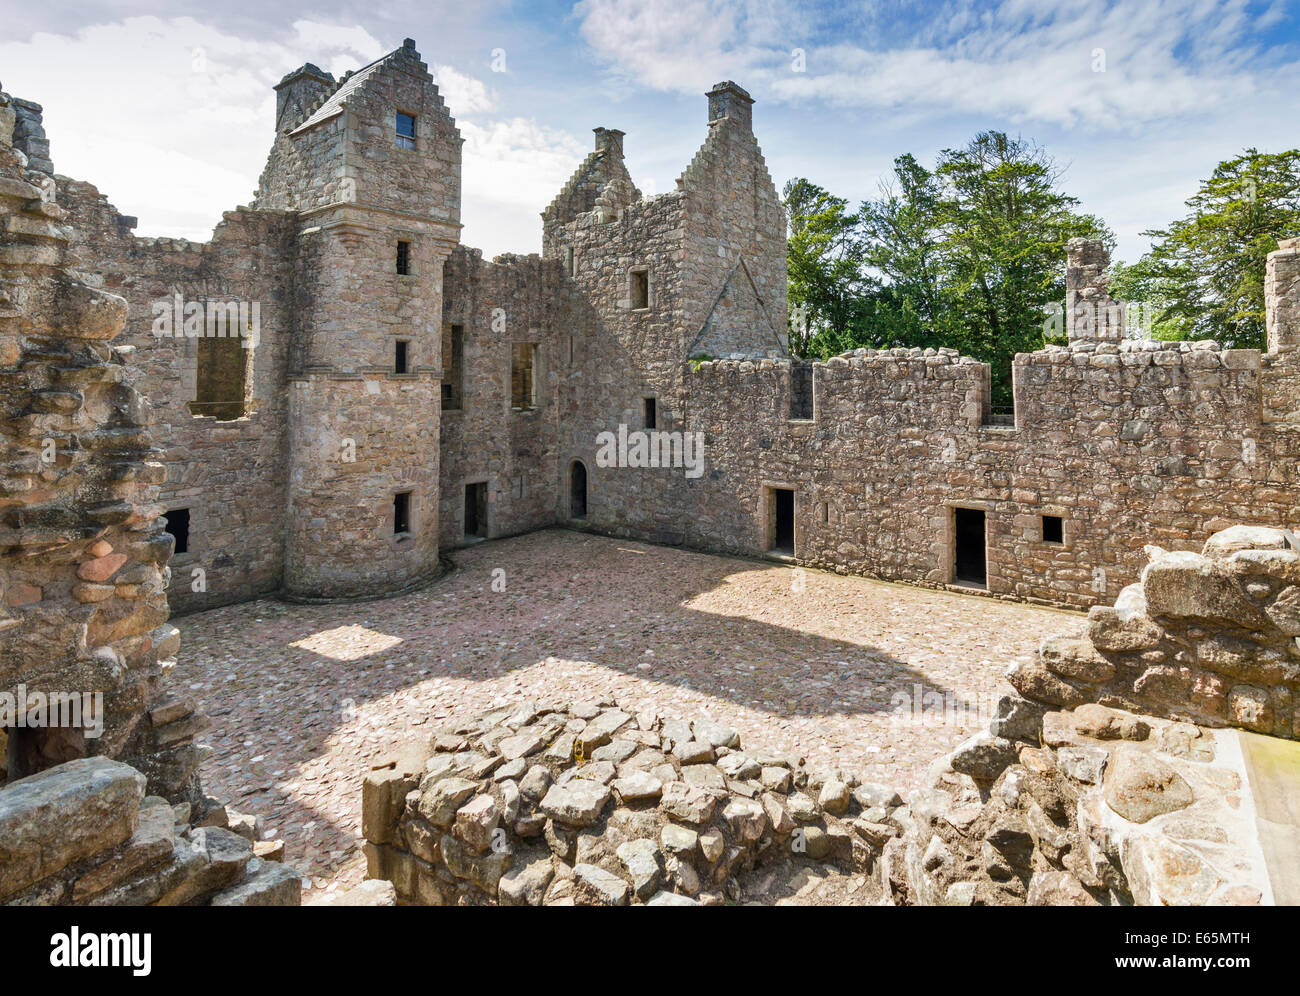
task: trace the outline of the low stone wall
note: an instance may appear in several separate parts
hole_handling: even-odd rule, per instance
[[[1008,699],[992,731],[976,736],[933,765],[931,787],[910,793],[906,836],[887,842],[879,874],[890,902],[905,905],[1253,905],[1269,899],[1268,879],[1258,849],[1241,762],[1230,731],[1214,732],[1191,724],[1144,717],[1094,704],[1045,713],[1022,700]]]
[[[603,701],[550,705],[522,702],[435,732],[430,740],[378,761],[364,783],[362,823],[370,877],[392,880],[402,903],[533,905],[687,905],[745,901],[752,871],[803,862],[828,862],[845,872],[869,871],[884,843],[905,829],[893,817],[903,802],[894,791],[838,771],[811,771],[801,758],[741,747],[737,733],[709,720],[677,721]]]
[[[189,826],[189,804],[172,805],[160,797],[145,795],[146,777],[129,765],[94,756],[58,765],[0,788],[0,904],[15,906],[73,905],[78,906],[130,905],[297,906],[301,899],[298,873],[278,860],[280,847],[255,842],[257,821],[216,807],[205,814],[204,826]]]
[[[1146,547],[1149,560],[1139,583],[1125,587],[1114,606],[1091,608],[1085,633],[1045,641],[1036,660],[1020,667],[1009,676],[1014,687],[1028,698],[1067,708],[1093,702],[1157,716],[1215,725],[1230,725],[1290,739],[1300,738],[1300,712],[1295,708],[1300,682],[1300,542],[1289,530],[1236,525],[1209,537],[1201,554]]]

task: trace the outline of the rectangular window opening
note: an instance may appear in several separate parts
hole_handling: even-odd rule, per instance
[[[395,116],[396,143],[400,148],[412,149],[416,148],[416,120],[415,116],[399,111]]]
[[[487,538],[487,486],[485,482],[469,483],[465,486],[464,509],[464,534],[466,539]]]
[[[811,361],[793,360],[791,366],[790,405],[789,420],[811,421],[814,417],[813,402],[813,370]]]
[[[1042,519],[1042,539],[1044,543],[1063,544],[1063,517],[1043,514]]]
[[[647,309],[649,305],[648,284],[648,272],[644,270],[630,272],[630,287],[631,309],[636,310]]]
[[[190,522],[190,508],[185,508],[166,510],[163,514],[165,531],[172,535],[175,542],[173,556],[188,553],[188,545]]]
[[[400,275],[410,275],[410,243],[406,241],[398,241],[396,252],[396,273]]]
[[[570,246],[566,250],[566,264],[567,270],[570,276],[576,276],[576,259],[574,247]]]
[[[463,325],[444,324],[443,329],[442,357],[443,367],[442,396],[442,409],[447,410],[459,410],[462,406],[463,330]]]
[[[644,399],[644,428],[647,430],[653,430],[657,428],[657,412],[656,399],[652,397],[648,397]]]
[[[410,514],[411,492],[401,492],[394,495],[393,500],[393,529],[395,537],[410,534]]]
[[[535,407],[535,387],[534,372],[536,344],[528,343],[515,343],[512,348],[511,403],[513,410],[527,410]]]
[[[983,510],[963,508],[953,508],[955,545],[954,556],[954,579],[956,583],[981,588],[987,588],[986,545],[986,516]]]
[[[786,488],[769,488],[769,552],[790,556],[794,556],[795,544],[794,510],[795,512],[794,491]]]
[[[409,341],[403,340],[396,340],[395,347],[394,372],[398,374],[404,374],[408,373],[408,363]]]
[[[188,405],[192,415],[212,417],[219,421],[229,421],[244,417],[248,411],[248,384],[253,350],[244,346],[253,340],[234,335],[224,336],[205,335],[196,339],[196,380],[195,399]]]

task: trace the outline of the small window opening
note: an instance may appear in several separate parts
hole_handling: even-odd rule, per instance
[[[1063,544],[1063,520],[1061,516],[1046,515],[1042,517],[1042,538],[1044,543]]]
[[[811,361],[794,360],[791,365],[790,403],[789,420],[811,421],[814,417],[813,404],[813,370]]]
[[[987,587],[986,550],[986,527],[984,511],[976,509],[953,508],[955,538],[954,579],[957,583],[983,588]]]
[[[535,407],[534,378],[534,371],[536,344],[526,343],[514,343],[512,349],[512,377],[511,386],[512,408],[519,410],[526,410]]]
[[[175,542],[173,555],[180,555],[188,552],[188,543],[190,523],[190,509],[186,508],[167,510],[163,514],[165,531],[172,535]]]
[[[394,369],[396,374],[404,374],[408,373],[408,361],[409,341],[403,340],[397,340],[395,344],[395,358]]]
[[[393,500],[393,527],[394,535],[400,536],[410,534],[410,510],[411,492],[401,492],[394,495]]]
[[[630,287],[631,309],[636,310],[649,308],[648,281],[648,272],[644,270],[630,272]]]
[[[584,464],[580,461],[575,461],[571,468],[570,495],[570,516],[574,519],[585,519],[587,514],[587,472]]]
[[[396,112],[395,121],[396,143],[400,148],[412,149],[416,148],[416,120],[415,116],[401,112]]]
[[[769,510],[770,524],[769,551],[793,557],[795,544],[794,511],[795,507],[793,490],[784,488],[771,488],[769,495]]]
[[[396,272],[400,275],[410,275],[410,243],[406,241],[400,241],[397,243],[396,258]]]
[[[570,276],[576,276],[576,257],[574,248],[570,245],[566,250],[566,264],[567,270]]]
[[[648,397],[644,399],[644,428],[647,430],[653,430],[657,428],[657,412],[656,399],[652,397]]]

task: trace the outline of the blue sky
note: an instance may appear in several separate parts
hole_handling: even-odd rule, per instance
[[[1002,129],[1037,141],[1066,169],[1062,186],[1117,231],[1120,259],[1134,260],[1147,245],[1140,231],[1169,221],[1217,162],[1251,146],[1274,152],[1300,145],[1296,112],[1300,80],[1300,4],[1274,0],[1211,3],[1206,0],[870,2],[853,5],[702,0],[581,0],[577,3],[322,3],[296,8],[235,2],[230,5],[110,3],[27,6],[0,43],[0,82],[7,91],[43,104],[57,170],[95,183],[122,212],[140,216],[138,233],[206,238],[222,211],[251,198],[271,139],[274,82],[308,59],[340,75],[415,37],[465,135],[464,241],[491,254],[540,248],[540,212],[592,145],[592,126],[624,129],[629,169],[645,193],[668,191],[705,135],[705,90],[721,79],[733,78],[756,96],[755,130],[777,184],[801,174],[854,201],[875,195],[895,156],[910,151],[928,165],[942,148],[962,145],[980,129]]]

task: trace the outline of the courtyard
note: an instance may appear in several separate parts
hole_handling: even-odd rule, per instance
[[[1079,628],[1083,617],[1057,610],[559,530],[548,530],[455,551],[455,570],[420,592],[379,601],[334,605],[289,604],[271,598],[186,616],[174,680],[212,719],[203,777],[206,790],[239,811],[263,815],[269,838],[284,840],[287,860],[304,874],[304,902],[358,883],[365,877],[359,825],[361,781],[373,758],[444,724],[519,698],[555,702],[616,697],[620,703],[679,717],[707,716],[740,732],[743,744],[800,754],[812,765],[837,768],[906,790],[921,785],[929,762],[987,724],[998,696],[1012,690],[1002,675],[1015,662],[1027,660],[1044,637]]]

